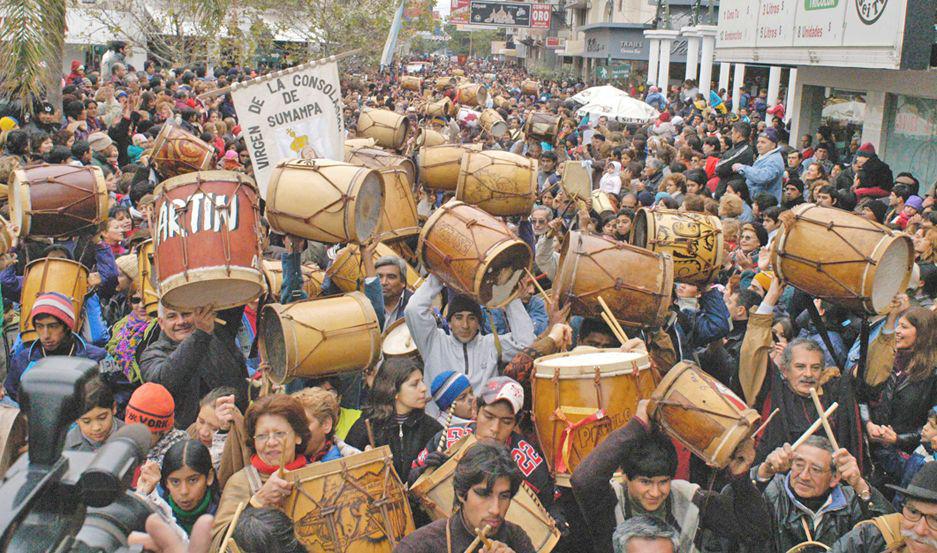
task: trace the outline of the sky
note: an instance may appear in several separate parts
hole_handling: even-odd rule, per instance
[[[448,16],[450,9],[450,0],[437,0],[436,4],[436,8],[435,8],[438,13],[444,17]]]

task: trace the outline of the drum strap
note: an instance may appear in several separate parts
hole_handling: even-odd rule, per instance
[[[806,304],[809,315],[831,357],[833,358],[837,366],[840,370],[841,374],[845,374],[845,368],[843,360],[836,353],[828,333],[826,325],[819,313],[814,302],[808,300]],[[867,343],[867,338],[863,343]]]
[[[495,325],[490,311],[486,310],[485,312],[490,326],[498,356],[498,362],[500,363],[503,352],[503,348]]]
[[[555,471],[558,473],[568,473],[569,457],[573,444],[572,434],[579,428],[586,425],[600,420],[605,419],[606,413],[604,409],[598,409],[568,406],[561,405],[553,413],[555,419],[561,421],[566,425],[562,432],[558,448],[555,455]],[[567,415],[583,416],[584,418],[574,423],[569,420]]]
[[[262,480],[258,471],[253,465],[247,465],[245,468],[245,472],[250,490],[252,496],[260,490],[263,484]]]
[[[859,356],[856,371],[856,382],[865,382],[865,374],[867,370],[869,340],[870,328],[868,317],[863,317],[861,318],[859,345],[860,345]]]

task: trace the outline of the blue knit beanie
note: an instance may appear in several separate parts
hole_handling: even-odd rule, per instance
[[[464,374],[450,370],[442,373],[434,378],[431,387],[431,394],[439,409],[444,412],[448,410],[453,402],[467,389],[471,386],[469,380]]]

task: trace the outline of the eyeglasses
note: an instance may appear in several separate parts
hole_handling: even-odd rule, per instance
[[[530,218],[529,221],[533,224],[545,224],[549,221],[546,219],[534,218]]]
[[[927,525],[930,530],[937,531],[937,515],[929,514],[927,516],[908,504],[905,504],[902,511],[902,515],[910,522],[917,523],[924,516]]]
[[[134,296],[130,298],[130,303],[133,304],[138,304],[142,302],[143,301],[141,297]]]
[[[814,464],[809,464],[802,459],[797,459],[792,462],[791,466],[794,471],[801,473],[810,473],[816,475],[822,475],[830,472],[830,467],[825,468]]]
[[[289,434],[288,432],[272,432],[274,433],[254,435],[254,440],[256,444],[262,444],[268,442],[271,438],[276,440],[280,442],[284,441]]]

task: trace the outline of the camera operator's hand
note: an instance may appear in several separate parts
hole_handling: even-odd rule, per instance
[[[153,491],[160,480],[161,475],[160,466],[154,461],[148,461],[141,467],[137,485],[137,492],[143,495],[148,495],[153,492]]]
[[[145,551],[157,553],[208,553],[211,545],[211,530],[214,516],[210,515],[202,515],[196,522],[189,536],[190,540],[187,546],[174,529],[170,523],[157,514],[151,514],[146,521],[146,533],[133,532],[128,539],[128,545],[142,545]]]
[[[266,482],[254,495],[251,500],[251,504],[257,507],[278,507],[292,493],[293,483],[284,479],[279,477],[277,473],[273,473]]]

